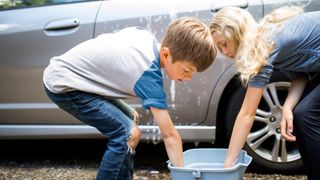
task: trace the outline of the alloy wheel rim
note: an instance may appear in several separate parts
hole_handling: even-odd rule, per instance
[[[252,150],[261,157],[267,160],[278,163],[286,163],[295,161],[301,158],[299,151],[295,144],[287,141],[281,138],[280,128],[281,112],[283,102],[285,98],[281,98],[279,92],[287,92],[290,86],[290,82],[275,82],[267,85],[264,91],[262,100],[264,105],[260,107],[261,101],[259,107],[256,113],[255,120],[253,127],[247,138],[247,143]]]

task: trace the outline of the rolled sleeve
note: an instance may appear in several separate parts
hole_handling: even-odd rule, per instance
[[[167,103],[166,100],[152,99],[147,99],[142,101],[142,106],[146,109],[150,109],[148,108],[152,107],[160,109],[167,109],[168,105],[167,107]]]
[[[267,65],[265,65],[258,74],[251,79],[249,80],[248,85],[250,87],[264,88],[269,82],[273,71],[273,66],[269,64]]]
[[[150,107],[154,107],[160,109],[166,109],[167,107],[166,98],[166,94],[163,87],[163,80],[162,75],[158,61],[155,60],[153,65],[147,70],[146,70],[138,80],[136,84],[135,83],[134,91],[137,95],[141,99],[142,105],[145,109],[149,109]]]

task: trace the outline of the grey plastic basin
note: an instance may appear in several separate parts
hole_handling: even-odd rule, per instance
[[[226,157],[227,149],[211,148],[194,148],[196,149],[191,149],[184,152],[183,155],[185,166],[183,167],[173,167],[169,160],[168,163],[168,167],[171,174],[172,180],[192,180],[196,179],[201,180],[235,180],[242,179],[244,173],[246,169],[251,162],[253,158],[249,156],[246,151],[242,150],[235,165],[230,168],[224,168],[223,165]]]

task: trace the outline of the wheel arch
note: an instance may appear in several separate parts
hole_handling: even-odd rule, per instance
[[[224,141],[224,138],[219,138],[224,136],[223,109],[225,106],[228,100],[228,96],[232,93],[233,89],[240,85],[240,81],[238,80],[238,76],[236,72],[234,64],[232,64],[224,73],[214,87],[211,94],[208,109],[208,111],[205,122],[209,123],[208,124],[216,126],[215,143],[218,141]]]

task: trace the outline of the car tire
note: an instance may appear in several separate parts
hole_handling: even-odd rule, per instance
[[[243,149],[247,151],[253,158],[253,163],[262,169],[266,172],[283,172],[281,173],[291,172],[303,169],[303,164],[297,147],[295,143],[285,141],[281,137],[279,130],[279,126],[281,115],[281,110],[280,110],[287,94],[290,82],[286,81],[279,81],[277,82],[273,82],[267,85],[265,92],[265,94],[267,89],[267,96],[276,96],[275,99],[278,99],[278,107],[272,107],[279,110],[280,112],[276,112],[278,116],[275,120],[273,115],[269,119],[265,116],[257,119],[257,116],[261,116],[261,112],[269,112],[271,111],[265,108],[271,105],[266,102],[265,97],[262,97],[257,111],[256,118]],[[227,138],[230,140],[234,123],[243,101],[246,89],[241,84],[239,87],[235,88],[228,101],[225,112],[225,125]],[[273,150],[276,150],[277,148],[278,152],[272,155]],[[276,105],[274,103],[270,106]],[[260,120],[264,118],[264,121]],[[283,149],[283,153],[280,151]],[[271,114],[276,114],[272,112]]]

